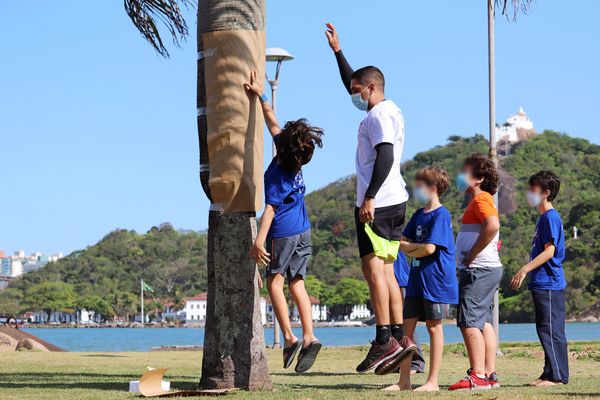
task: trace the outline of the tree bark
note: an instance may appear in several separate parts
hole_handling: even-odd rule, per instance
[[[264,55],[264,35],[262,42],[244,52],[234,52],[226,46],[219,48],[204,48],[203,35],[209,36],[216,32],[233,31],[265,31],[265,0],[200,0],[198,6],[197,40],[198,56],[198,82],[197,93],[198,131],[200,151],[200,178],[202,186],[211,203],[208,236],[208,294],[203,357],[200,388],[207,389],[240,388],[254,390],[270,390],[272,386],[267,366],[258,287],[256,265],[247,255],[256,235],[256,202],[249,200],[247,206],[224,212],[230,207],[217,204],[220,193],[211,193],[211,188],[217,174],[211,170],[210,159],[219,160],[218,156],[226,155],[230,160],[239,157],[238,162],[246,155],[262,150],[262,122],[257,123],[256,106],[251,103],[247,126],[241,127],[230,123],[239,113],[232,109],[212,109],[207,100],[229,98],[232,92],[241,90],[241,82],[227,82],[227,75],[218,75],[220,85],[207,94],[207,81],[206,57],[236,57],[245,75],[250,73],[250,64],[261,71],[264,65],[254,65],[259,57],[257,51]],[[227,138],[217,154],[209,154],[209,121],[206,116],[229,115],[224,128]],[[262,174],[262,161],[259,163],[238,163],[249,176],[259,168]],[[241,187],[260,187],[260,183],[254,178],[241,181]],[[234,143],[241,135],[244,139],[244,148],[227,147],[227,143]],[[230,165],[216,163],[216,167],[224,168]]]
[[[260,306],[260,298],[257,282],[257,272],[255,263],[248,257],[248,251],[256,235],[256,220],[253,212],[234,212],[226,213],[211,211],[209,215],[208,254],[208,296],[203,359],[200,386],[205,389],[241,388],[253,390],[270,390],[272,386],[268,371]]]

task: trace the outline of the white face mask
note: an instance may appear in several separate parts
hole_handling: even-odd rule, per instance
[[[362,92],[363,92],[369,88],[365,88],[364,90],[358,93],[355,93],[351,95],[351,100],[355,107],[362,111],[366,111],[368,108],[368,101],[370,97],[370,93],[369,96],[366,100],[362,100]]]
[[[542,196],[538,193],[533,192],[529,190],[526,194],[526,198],[529,205],[533,207],[538,207],[542,202]]]

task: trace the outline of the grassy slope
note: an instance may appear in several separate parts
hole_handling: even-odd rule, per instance
[[[111,353],[103,354],[79,353],[0,353],[0,399],[127,399],[136,397],[126,392],[129,380],[137,379],[147,366],[171,368],[168,377],[175,389],[194,389],[199,375],[201,354],[196,352],[169,352],[165,353]],[[270,365],[275,391],[258,393],[239,392],[228,397],[235,399],[366,399],[389,398],[387,394],[378,391],[382,386],[394,382],[395,376],[358,375],[352,370],[364,355],[365,348],[324,349],[314,369],[303,375],[297,375],[280,367],[280,352],[269,351]],[[504,383],[504,388],[483,394],[450,393],[445,391],[439,394],[419,394],[421,398],[456,399],[465,397],[487,399],[495,398],[510,399],[574,399],[597,398],[600,375],[600,342],[571,346],[579,357],[571,361],[571,383],[565,386],[547,389],[528,388],[522,386],[539,375],[543,362],[540,347],[530,344],[512,344],[502,348],[506,355],[498,360],[498,370]],[[467,360],[462,354],[462,346],[453,345],[447,347],[441,375],[441,385],[448,385],[461,377],[467,367]],[[422,374],[412,380],[416,384],[421,384],[426,379]],[[405,393],[394,397],[408,398],[412,394]]]

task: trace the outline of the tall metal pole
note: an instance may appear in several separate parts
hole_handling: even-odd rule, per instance
[[[495,98],[495,67],[494,22],[494,0],[488,0],[488,58],[489,90],[489,156],[497,167],[498,161],[496,143],[496,135]],[[496,333],[498,354],[500,352],[499,341],[499,294],[497,290],[494,296],[493,318],[492,323]],[[494,203],[498,208],[498,192],[494,196]]]
[[[140,288],[141,292],[140,297],[141,295],[141,322],[143,328],[144,326],[145,319],[144,312],[144,286],[143,279],[141,279],[140,284]]]
[[[277,61],[275,77],[273,80],[268,80],[271,87],[271,91],[272,105],[273,112],[276,116],[276,97],[278,86],[279,78],[279,74],[282,62],[283,61]],[[277,349],[281,348],[280,331],[280,325],[275,315],[273,309],[273,331],[274,337],[273,344],[272,348]],[[277,153],[275,143],[273,140],[272,147],[272,156],[275,157]]]

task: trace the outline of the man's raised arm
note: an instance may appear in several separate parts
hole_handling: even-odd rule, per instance
[[[325,33],[327,37],[328,41],[330,47],[334,53],[339,68],[340,76],[345,87],[349,94],[351,94],[351,76],[354,71],[349,64],[342,51],[339,43],[339,39],[336,28],[330,23],[326,23],[327,29]]]

